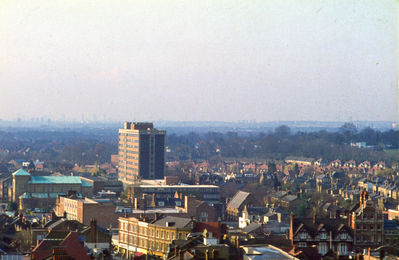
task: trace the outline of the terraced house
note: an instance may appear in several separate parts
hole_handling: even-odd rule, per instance
[[[194,226],[194,222],[191,218],[169,217],[171,216],[163,217],[159,217],[156,214],[153,219],[129,217],[119,217],[119,251],[127,258],[135,256],[139,256],[145,254],[161,257],[166,256],[169,250],[170,243],[174,240],[186,240],[189,233],[193,232]]]
[[[330,251],[339,256],[346,256],[353,250],[354,242],[354,236],[348,219],[334,218],[317,218],[316,215],[311,218],[297,218],[291,213],[290,220],[290,226],[289,237],[293,246],[299,250],[316,247],[320,256],[324,256]]]

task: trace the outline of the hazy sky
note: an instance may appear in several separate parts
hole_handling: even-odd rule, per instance
[[[104,117],[116,120],[219,120],[226,121],[249,120],[265,121],[280,120],[398,120],[398,0],[267,0],[251,1],[225,0],[188,0],[184,1],[152,0],[135,1],[115,0],[106,1],[94,0],[34,1],[0,0],[0,118],[5,119],[40,117],[75,120],[96,118],[102,121]]]

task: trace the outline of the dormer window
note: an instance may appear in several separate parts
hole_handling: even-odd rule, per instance
[[[306,242],[299,242],[298,245],[299,248],[306,248],[307,246]]]
[[[302,231],[299,235],[300,239],[306,239],[307,237],[307,233],[303,232]]]
[[[322,232],[320,235],[320,238],[323,239],[327,239],[327,233],[326,232]]]

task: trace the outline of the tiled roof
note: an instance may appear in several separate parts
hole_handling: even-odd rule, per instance
[[[262,224],[253,222],[254,223],[251,223],[244,228],[243,231],[248,234],[249,233],[250,233],[262,227]]]
[[[159,219],[152,223],[152,224],[166,227],[166,223],[173,223],[173,227],[179,228],[183,228],[185,227],[192,222],[191,218],[184,218],[172,216],[166,216],[166,217]]]
[[[384,230],[397,230],[398,228],[398,227],[395,221],[393,220],[384,220]]]
[[[228,203],[227,207],[233,208],[237,208],[238,209],[245,200],[250,194],[250,193],[242,191],[238,191],[234,196],[230,202]]]
[[[295,195],[288,195],[280,199],[283,201],[291,202],[292,201],[296,200],[298,197]]]
[[[203,232],[206,228],[208,232],[212,232],[214,237],[221,238],[222,238],[223,234],[223,232],[221,232],[221,229],[223,229],[222,224],[219,222],[197,222],[195,225],[193,232]]]
[[[279,192],[275,192],[273,195],[273,197],[278,199],[283,197],[287,195],[289,193],[286,191],[277,191]]]
[[[334,236],[335,235],[341,230],[345,227],[347,227],[348,232],[352,233],[351,228],[347,226],[349,220],[345,219],[341,219],[323,218],[318,218],[314,223],[312,218],[295,218],[294,221],[294,234],[297,234],[300,230],[304,229],[314,236],[317,232],[323,228],[325,228],[327,232],[332,232]]]
[[[264,215],[268,213],[269,211],[269,209],[265,207],[247,207],[247,209],[248,213],[252,215],[255,214],[260,215]]]

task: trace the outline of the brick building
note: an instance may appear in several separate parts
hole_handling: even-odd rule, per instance
[[[353,250],[354,242],[353,233],[348,219],[334,218],[318,218],[315,216],[312,218],[297,218],[291,213],[290,220],[289,238],[293,247],[296,249],[301,250],[316,247],[319,254],[322,256],[326,255],[330,251],[341,256],[346,256]]]
[[[360,195],[360,201],[357,209],[352,212],[351,216],[351,221],[352,229],[354,230],[355,246],[360,249],[369,247],[374,248],[383,245],[384,241],[384,220],[382,212],[382,209],[379,209],[377,202],[370,199],[367,192],[363,191]]]
[[[4,202],[8,202],[11,199],[9,195],[11,190],[12,190],[12,178],[11,174],[2,174],[4,175],[0,175],[0,201]]]
[[[147,218],[123,217],[119,217],[119,250],[124,256],[128,258],[138,254],[146,254],[156,256],[161,258],[167,255],[169,250],[168,249],[171,242],[176,239],[183,240],[187,239],[188,234],[192,232],[194,228],[194,222],[191,218],[169,217],[159,217],[156,215],[151,219]]]
[[[196,220],[202,222],[214,222],[218,220],[218,217],[217,212],[214,207],[209,206],[206,202],[196,199],[195,197],[185,196],[184,201],[184,208],[182,208],[182,212],[187,213],[188,216],[192,217]]]
[[[228,220],[233,221],[238,221],[239,217],[240,217],[245,206],[249,207],[260,206],[262,205],[257,201],[253,195],[248,192],[240,191],[238,191],[229,202],[227,205],[226,212]]]
[[[57,216],[61,217],[65,217],[69,220],[76,220],[81,223],[85,225],[89,225],[92,219],[97,219],[97,225],[104,228],[109,228],[111,224],[113,228],[118,226],[118,215],[115,213],[116,207],[111,200],[105,199],[100,199],[78,198],[74,195],[68,196],[59,196],[57,200],[55,212]]]

